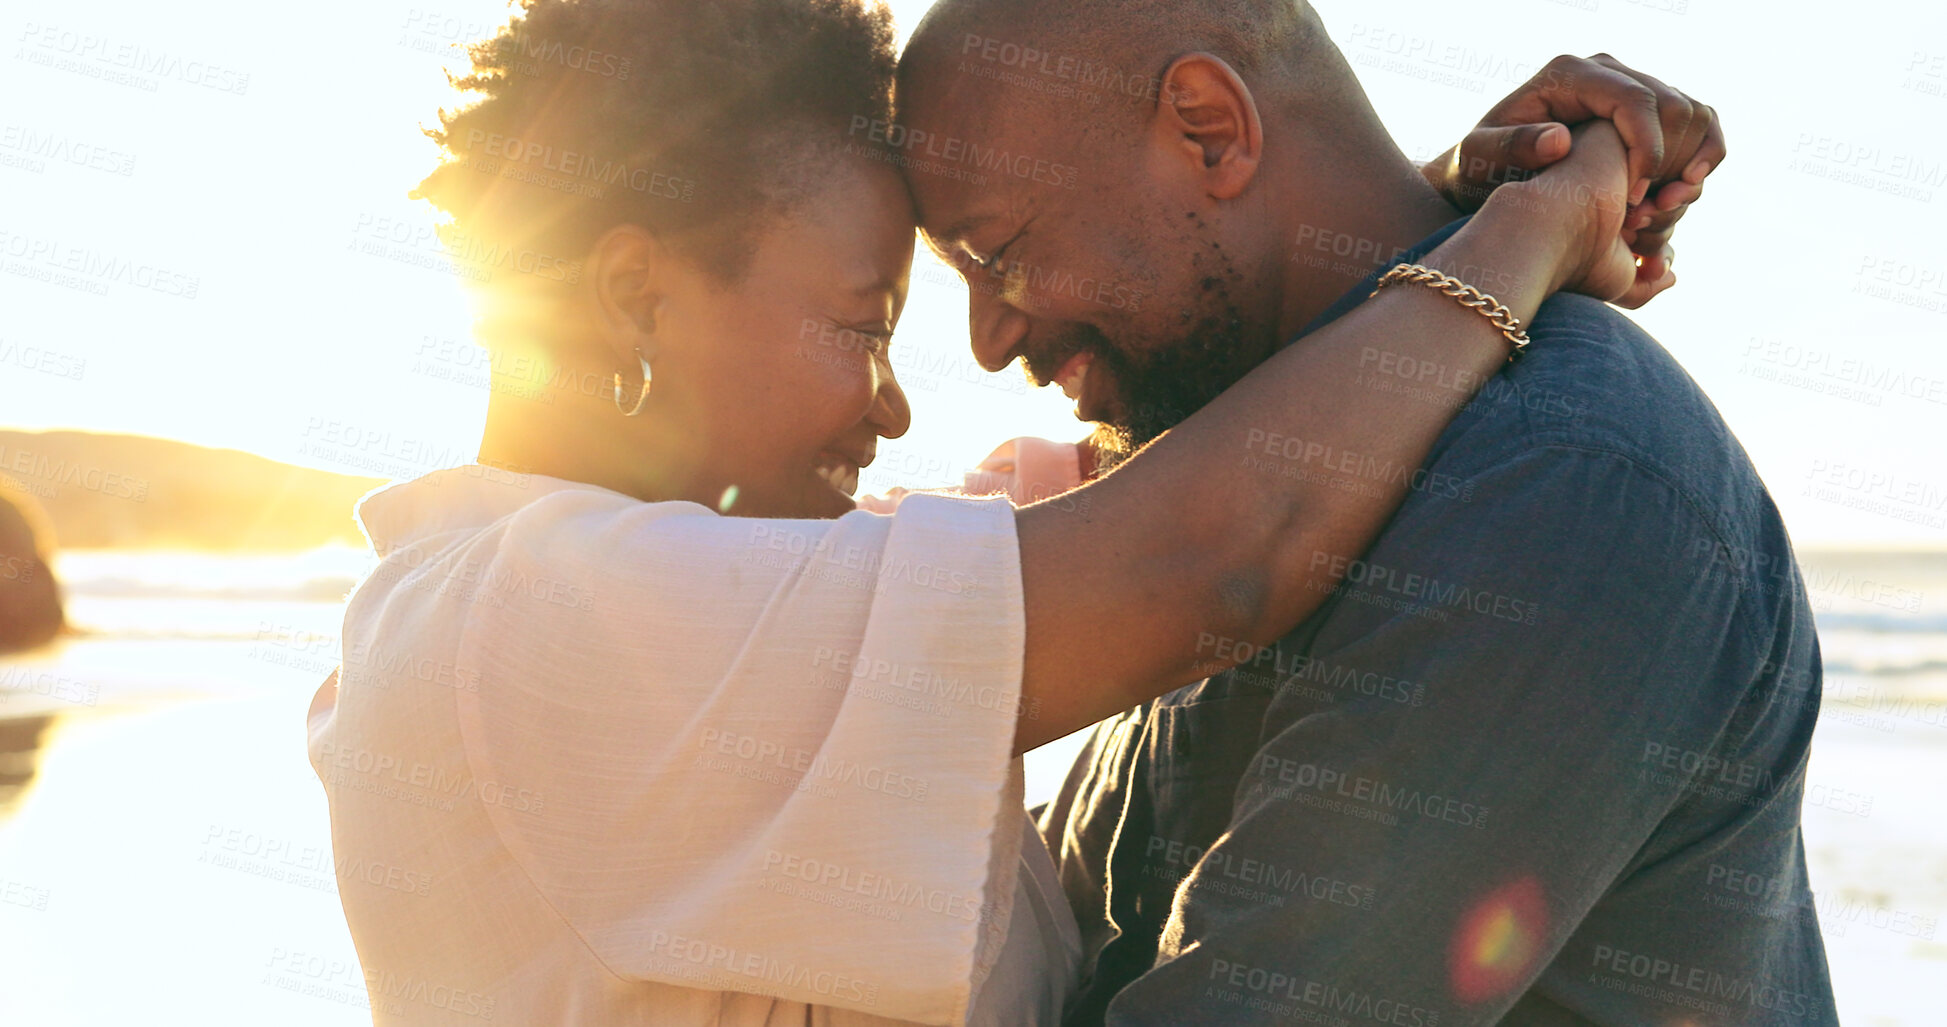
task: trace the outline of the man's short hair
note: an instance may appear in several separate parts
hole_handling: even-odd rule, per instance
[[[939,0],[920,23],[899,64],[899,92],[903,98],[925,89],[918,77],[951,67],[978,74],[988,65],[1011,60],[1021,67],[995,69],[996,75],[1012,72],[1032,78],[1067,78],[1083,89],[1099,83],[1096,92],[1152,101],[1158,96],[1157,81],[1176,56],[1203,51],[1225,60],[1250,84],[1263,90],[1257,103],[1275,109],[1281,99],[1304,96],[1317,101],[1337,94],[1324,86],[1350,74],[1306,0],[1022,0]],[[1023,102],[1061,102],[1071,94],[1053,83],[1023,92]]]

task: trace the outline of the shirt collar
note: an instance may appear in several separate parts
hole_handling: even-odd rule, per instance
[[[540,475],[517,473],[477,463],[437,471],[407,482],[382,487],[361,498],[355,508],[355,518],[380,559],[398,550],[439,534],[484,528],[549,494],[573,489],[620,495],[599,486]]]
[[[1417,263],[1452,236],[1471,219],[1470,215],[1455,220],[1401,253],[1393,262],[1372,272],[1359,285],[1348,291],[1317,317],[1301,329],[1293,341],[1313,333],[1348,313],[1368,300],[1381,277],[1399,263]]]

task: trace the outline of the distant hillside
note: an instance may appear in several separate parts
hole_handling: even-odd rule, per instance
[[[171,548],[263,551],[302,550],[336,542],[361,545],[364,541],[350,514],[356,499],[385,482],[297,467],[239,451],[213,449],[151,437],[67,432],[0,431],[0,487],[39,506],[59,548]]]

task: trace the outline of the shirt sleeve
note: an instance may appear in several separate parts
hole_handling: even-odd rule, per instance
[[[834,521],[733,520],[687,504],[643,504],[573,492],[534,504],[504,524],[489,571],[511,599],[470,616],[459,656],[480,684],[460,697],[460,722],[475,777],[534,800],[490,808],[501,838],[538,890],[612,972],[623,978],[752,993],[924,1023],[959,1023],[999,949],[1011,912],[1023,814],[1011,753],[1022,672],[1023,605],[1013,513],[1008,503],[911,496],[892,518],[857,512]]]
[[[1672,786],[1655,754],[1712,752],[1739,701],[1736,662],[1753,658],[1739,635],[1736,583],[1701,573],[1692,552],[1711,531],[1677,491],[1618,455],[1565,448],[1531,450],[1475,478],[1469,499],[1428,498],[1408,508],[1367,557],[1351,563],[1314,636],[1260,662],[1277,664],[1259,748],[1237,787],[1228,826],[1195,860],[1175,896],[1154,967],[1110,1002],[1109,1024],[1352,1022],[1446,1027],[1500,1022],[1620,876],[1692,782]],[[1187,857],[1154,838],[1156,873]],[[1727,818],[1757,815],[1734,804]]]

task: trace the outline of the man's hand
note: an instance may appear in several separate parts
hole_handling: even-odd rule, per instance
[[[1725,137],[1715,110],[1603,53],[1589,58],[1559,57],[1491,110],[1463,142],[1426,165],[1422,171],[1443,196],[1464,212],[1477,209],[1496,186],[1548,167],[1568,155],[1570,138],[1565,128],[1599,118],[1614,122],[1628,149],[1632,206],[1624,223],[1624,238],[1641,261],[1634,286],[1615,303],[1636,309],[1675,284],[1669,240],[1676,224],[1702,194],[1702,182],[1727,156]]]

